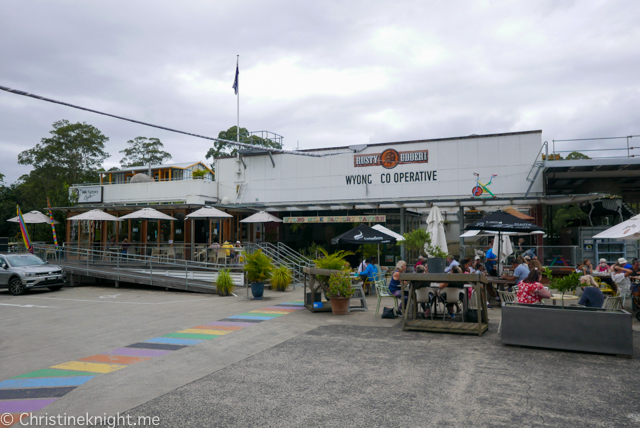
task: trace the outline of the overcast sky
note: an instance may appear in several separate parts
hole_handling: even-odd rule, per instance
[[[3,0],[0,4],[0,84],[63,101],[185,131],[212,136],[236,124],[236,98],[232,89],[237,53],[240,57],[240,124],[251,131],[268,130],[284,136],[285,148],[312,148],[542,129],[544,140],[640,134],[639,112],[640,30],[640,1],[377,1],[163,1],[53,1]],[[18,152],[31,148],[48,136],[54,122],[61,119],[92,124],[108,136],[106,169],[119,164],[127,140],[140,136],[159,137],[176,162],[204,160],[211,142],[113,119],[0,91],[0,169],[9,184],[30,169],[17,164]]]

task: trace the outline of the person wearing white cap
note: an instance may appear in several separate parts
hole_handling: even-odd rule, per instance
[[[599,272],[607,272],[610,270],[610,266],[607,263],[606,259],[602,258],[599,261],[599,263],[596,269]]]
[[[617,284],[620,295],[625,296],[629,293],[630,287],[631,285],[629,276],[633,273],[631,266],[624,257],[618,259],[617,263],[612,266],[611,279]]]

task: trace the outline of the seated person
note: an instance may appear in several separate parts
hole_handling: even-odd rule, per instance
[[[227,258],[228,258],[232,257],[232,253],[234,253],[233,246],[227,241],[225,241],[221,247],[221,248],[225,249]]]
[[[403,273],[406,269],[407,265],[405,261],[401,260],[396,264],[396,269],[392,275],[388,288],[390,294],[394,296],[400,300],[398,308],[401,310],[403,301],[402,296],[402,288],[404,284],[404,281],[401,282],[399,279],[400,273]]]
[[[218,249],[220,248],[220,244],[216,241],[213,241],[211,245],[208,247],[211,249]]]
[[[591,262],[589,259],[585,259],[583,262],[584,268],[583,266],[583,271],[585,275],[592,275],[593,271],[593,267]]]
[[[447,302],[446,305],[450,318],[455,318],[455,315],[453,311],[453,307],[455,306],[460,314],[461,311],[457,301],[462,300],[464,289],[464,285],[458,284],[440,283],[438,287],[439,289],[439,295],[442,296],[444,302]],[[455,266],[451,269],[451,273],[457,274],[463,273],[461,268],[459,266]],[[459,293],[457,300],[454,296],[455,303],[448,303],[447,298],[455,295],[456,292]]]
[[[470,273],[468,274],[476,273],[476,270],[472,267],[472,263],[471,259],[467,258],[461,260],[461,264],[462,272],[465,273]]]
[[[426,298],[427,302],[420,302],[421,307],[424,313],[425,318],[426,317],[430,316],[430,307],[432,303],[433,299],[435,295],[435,290],[430,289],[428,283],[423,282],[419,284],[422,286],[416,292],[416,297],[419,298],[419,294],[422,294],[422,297]],[[418,265],[416,268],[416,273],[426,273],[427,271],[426,266],[422,265]]]
[[[447,264],[447,266],[445,269],[445,273],[449,273],[452,269],[454,267],[459,265],[458,261],[455,260],[454,256],[450,254],[451,255],[448,255],[446,260]]]
[[[512,265],[514,268],[513,275],[503,275],[502,277],[503,279],[512,280],[516,282],[516,284],[526,279],[530,273],[530,269],[521,257],[517,257],[513,260]]]
[[[363,283],[363,287],[366,295],[368,295],[371,289],[371,285],[375,283],[376,278],[378,274],[378,271],[375,265],[376,259],[375,257],[370,257],[367,261],[367,266],[365,270],[359,275],[364,279]]]
[[[597,272],[609,272],[610,268],[611,267],[607,264],[606,259],[602,258],[599,261],[599,263],[596,269]]]
[[[526,279],[518,283],[518,290],[517,295],[518,303],[532,304],[541,303],[542,299],[551,297],[551,295],[541,282],[542,276],[542,272],[537,269],[533,269]]]
[[[584,267],[584,263],[581,262],[580,264],[579,262],[575,270],[576,273],[582,273],[587,274],[584,271],[585,265]]]
[[[474,263],[473,268],[477,271],[484,271],[484,265],[481,260],[481,257],[479,256],[475,256],[474,259]]]
[[[591,275],[585,275],[580,278],[580,282],[583,287],[583,291],[578,304],[588,307],[598,308],[602,308],[604,301],[604,296],[598,285],[594,279]]]

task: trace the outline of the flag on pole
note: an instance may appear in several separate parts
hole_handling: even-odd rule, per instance
[[[51,225],[53,236],[53,238],[56,249],[58,248],[58,245],[56,231],[54,223],[54,219],[53,217],[49,199],[47,196],[47,201],[48,213],[51,220]]]
[[[234,82],[232,88],[234,89],[235,95],[238,95],[239,89],[239,70],[238,61],[237,63],[235,77]]]
[[[17,215],[19,219],[19,223],[23,238],[25,246],[31,254],[32,252],[33,254],[33,247],[30,240],[28,233],[28,231],[24,222],[21,211],[19,207],[19,205],[17,205]]]

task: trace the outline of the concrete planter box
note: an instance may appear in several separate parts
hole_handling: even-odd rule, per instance
[[[624,310],[610,310],[576,307],[565,307],[545,305],[506,304],[502,308],[502,344],[610,354],[625,356],[632,356],[633,352],[632,327],[632,315]]]

